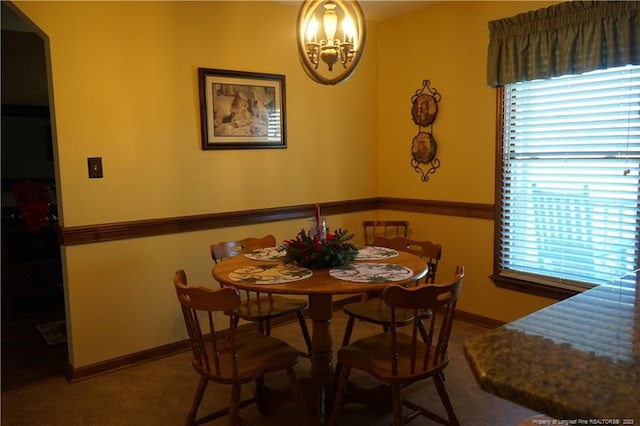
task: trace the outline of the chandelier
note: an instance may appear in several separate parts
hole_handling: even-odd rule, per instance
[[[355,1],[329,0],[311,0],[303,3],[299,11],[297,23],[297,37],[299,57],[305,71],[314,81],[323,84],[331,85],[341,82],[351,75],[362,55],[365,41],[365,19],[360,5]]]

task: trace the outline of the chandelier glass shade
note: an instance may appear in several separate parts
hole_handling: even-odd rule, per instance
[[[352,74],[362,55],[365,43],[366,27],[364,15],[360,6],[356,1],[328,0],[312,0],[303,2],[298,14],[297,27],[297,39],[299,58],[306,73],[315,81],[322,84],[334,85],[344,80]]]

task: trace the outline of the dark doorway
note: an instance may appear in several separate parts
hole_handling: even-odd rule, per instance
[[[67,346],[65,342],[65,310],[60,249],[56,231],[58,226],[55,177],[44,40],[20,17],[10,4],[2,2],[1,66],[2,108],[1,120],[2,225],[2,298],[2,391],[55,375],[63,375],[68,361]]]

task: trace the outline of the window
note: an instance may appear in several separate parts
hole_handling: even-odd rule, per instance
[[[502,104],[501,125],[498,137],[502,139],[497,160],[497,203],[494,279],[498,284],[519,283],[538,288],[559,288],[573,293],[596,285],[619,284],[621,276],[635,277],[632,273],[638,267],[638,244],[640,186],[640,66],[627,66],[575,75],[503,85],[500,91]],[[628,284],[635,289],[635,278],[630,278]]]

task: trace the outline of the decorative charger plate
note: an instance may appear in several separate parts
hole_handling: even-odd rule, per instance
[[[372,246],[366,246],[359,249],[355,260],[378,260],[392,258],[398,256],[398,251],[388,248],[384,247]]]
[[[291,282],[301,280],[312,276],[312,271],[306,268],[286,266],[281,264],[262,264],[241,268],[233,271],[229,273],[229,279],[236,282],[256,284],[274,284]]]
[[[420,126],[425,127],[430,125],[435,121],[438,111],[439,95],[437,99],[434,95],[423,93],[413,98],[411,111],[414,123]]]
[[[250,251],[244,254],[247,258],[258,261],[281,261],[285,258],[286,251],[280,247],[270,247],[266,248],[262,248]]]
[[[428,164],[435,158],[437,147],[436,142],[433,136],[430,132],[420,132],[413,138],[411,151],[413,159],[417,162]]]
[[[353,263],[347,266],[338,268],[334,268],[329,271],[330,275],[335,278],[346,281],[368,283],[376,283],[402,281],[413,277],[413,271],[409,268],[397,264],[377,263]]]

